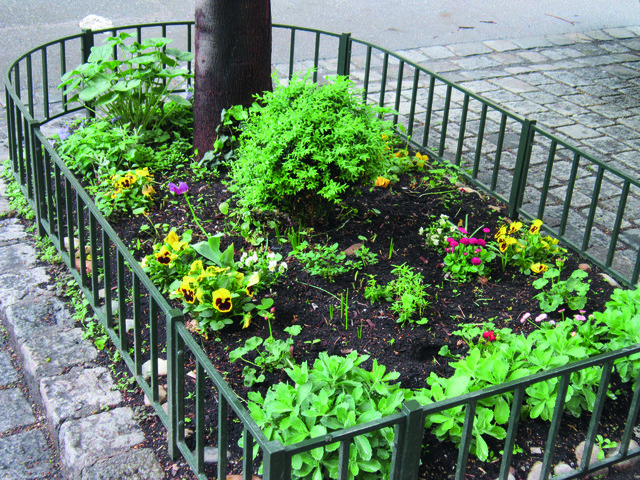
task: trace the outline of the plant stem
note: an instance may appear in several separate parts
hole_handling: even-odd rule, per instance
[[[187,194],[185,192],[184,197],[188,205],[194,220],[196,224],[204,235],[205,237],[209,237],[207,233],[202,226],[194,211]]]

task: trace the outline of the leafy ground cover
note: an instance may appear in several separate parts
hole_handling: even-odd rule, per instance
[[[161,119],[167,127],[149,130],[116,116],[72,126],[51,140],[89,190],[122,239],[168,299],[187,313],[187,325],[205,352],[247,406],[268,437],[290,443],[386,415],[411,398],[428,403],[544,370],[638,341],[637,292],[616,291],[597,268],[585,264],[544,233],[542,222],[524,223],[505,218],[505,207],[460,182],[460,172],[396,141],[383,118],[387,111],[366,106],[347,79],[335,78],[321,88],[304,77],[265,95],[248,111],[235,108],[227,112],[215,148],[196,161],[189,150],[189,104],[168,102],[143,117]],[[470,473],[476,478],[496,478],[511,398],[507,395],[480,404],[477,413]],[[553,381],[529,388],[516,446],[515,477],[524,479],[544,442],[558,384]],[[447,478],[453,472],[464,413],[461,408],[427,418],[420,474],[425,479]],[[574,449],[584,437],[600,376],[596,368],[574,374],[556,457],[575,467]],[[358,478],[384,478],[394,432],[388,429],[355,441],[350,453],[350,472]],[[603,442],[619,439],[638,364],[628,362],[618,365],[601,428]],[[300,478],[330,478],[337,470],[337,449],[329,447],[293,458],[294,473]],[[146,103],[140,85],[156,79],[137,75],[135,84],[121,78],[99,84],[103,102],[118,102],[118,92],[128,85],[135,90],[133,110]],[[217,430],[217,400],[211,388],[205,402],[208,443],[215,445]],[[161,452],[166,438],[152,415],[144,421],[150,440]],[[230,464],[241,466],[240,425],[233,424]],[[185,423],[194,421],[194,390],[187,391]],[[148,44],[159,55],[165,41]],[[91,61],[104,65],[100,49]],[[125,51],[135,56],[144,49],[140,46]],[[166,464],[174,476],[184,473]],[[119,47],[125,38],[109,40]]]

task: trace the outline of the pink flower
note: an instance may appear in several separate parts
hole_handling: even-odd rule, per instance
[[[445,252],[447,253],[451,253],[455,250],[451,247],[447,247],[446,249],[445,247]]]
[[[458,246],[460,244],[457,241],[453,240],[450,242],[449,242],[452,249]]]
[[[471,260],[470,260],[473,265],[479,265],[483,262],[482,261],[480,258],[476,257],[472,257]]]
[[[584,321],[586,320],[586,317],[583,315],[577,314],[579,315],[575,315],[575,320]]]
[[[547,318],[549,316],[545,313],[542,313],[535,318],[535,322],[538,323],[539,323]]]
[[[449,237],[445,240],[449,243],[453,242],[454,240],[455,242],[455,239],[451,237]]]
[[[462,234],[466,234],[468,233],[464,227],[458,227],[458,229]]]
[[[531,315],[531,313],[527,312],[521,317],[520,322],[520,323],[524,323]]]
[[[469,244],[473,245],[476,244],[477,244],[478,240],[477,238],[471,237],[473,238],[469,238]]]
[[[460,239],[460,243],[464,245],[468,245],[470,243],[470,239],[466,237],[464,237]]]
[[[186,183],[181,181],[177,186],[173,183],[171,181],[168,185],[168,187],[170,191],[173,195],[181,195],[187,192],[189,188],[187,184]]]
[[[487,341],[491,342],[496,341],[496,337],[494,332],[492,331],[485,331],[482,336]]]
[[[483,239],[476,239],[476,244],[482,247],[486,246],[486,241]]]
[[[468,256],[468,252],[463,252],[463,254],[464,256]]]
[[[488,228],[486,227],[481,230],[485,233],[490,233],[491,230]]]
[[[480,253],[482,252],[482,248],[476,248],[474,251],[474,253]]]

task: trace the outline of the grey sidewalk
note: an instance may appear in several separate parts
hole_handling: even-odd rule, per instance
[[[535,119],[550,130],[619,168],[636,176],[640,173],[640,27],[634,26],[564,35],[425,47],[398,52],[408,59],[442,75],[506,108]],[[43,396],[49,428],[60,447],[61,463],[78,478],[83,470],[88,476],[92,465],[102,466],[101,461],[124,464],[125,449],[117,449],[98,459],[106,445],[116,445],[103,437],[95,438],[101,452],[89,449],[89,453],[71,453],[67,449],[81,438],[111,430],[110,426],[119,425],[130,433],[126,436],[133,445],[141,443],[139,431],[109,386],[110,379],[93,362],[92,351],[63,313],[64,309],[50,292],[37,286],[49,282],[41,268],[34,266],[35,254],[27,242],[20,241],[23,233],[15,221],[3,219],[0,223],[0,317],[7,320],[11,338],[26,363],[27,378],[35,397]],[[45,430],[38,426],[38,407],[33,414],[21,389],[12,388],[18,384],[0,353],[0,380],[4,373],[10,379],[0,390],[0,431],[3,417],[2,409],[10,398],[16,411],[23,411],[23,425],[0,435],[0,453],[5,439],[15,445],[27,434],[37,436],[36,432],[42,432],[41,440],[46,439]],[[79,382],[88,382],[97,397],[90,400],[79,395],[68,404],[52,404],[53,393],[81,388]],[[626,241],[637,246],[640,241],[640,214],[626,220],[623,231]],[[43,476],[26,473],[9,474],[11,466],[0,463],[0,478],[62,478],[54,466]],[[63,349],[83,353],[62,363],[62,353],[51,343],[46,351],[42,339],[55,331],[58,344],[74,345]],[[0,107],[0,161],[7,157],[5,110]],[[148,456],[143,459],[138,458],[142,467],[157,472]],[[62,124],[58,121],[46,128],[53,133]],[[43,308],[44,313],[36,315],[32,311],[35,306]],[[55,322],[43,323],[45,318],[56,318]],[[3,211],[0,197],[0,216]]]

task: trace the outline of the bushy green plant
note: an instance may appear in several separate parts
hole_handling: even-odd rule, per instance
[[[224,164],[237,160],[237,150],[240,145],[239,138],[241,132],[248,117],[248,111],[241,105],[235,105],[228,109],[223,109],[221,113],[221,121],[216,128],[216,139],[214,142],[213,149],[205,153],[198,164],[212,171]]]
[[[311,247],[306,240],[299,244],[297,249],[292,252],[292,255],[300,261],[311,275],[318,275],[330,281],[334,281],[335,277],[355,269],[358,270],[364,268],[369,264],[373,264],[377,263],[377,256],[366,247],[361,246],[356,253],[356,260],[347,259],[346,252],[340,251],[338,243],[327,245],[315,244]]]
[[[259,368],[261,371],[265,370],[272,371],[277,368],[293,367],[295,362],[292,360],[293,337],[298,335],[301,331],[301,325],[293,325],[283,330],[290,335],[286,340],[275,339],[272,335],[264,340],[256,336],[250,338],[245,341],[244,345],[229,352],[229,361],[234,362],[240,359],[254,367],[247,365],[243,370],[244,385],[250,387],[265,380],[264,374],[256,375],[257,371],[255,367]],[[251,359],[246,355],[253,354]]]
[[[589,275],[585,271],[578,269],[573,272],[567,280],[560,280],[561,272],[564,263],[564,259],[557,259],[556,264],[557,268],[550,268],[543,273],[543,277],[538,279],[533,282],[533,286],[537,289],[543,289],[550,284],[550,286],[547,290],[543,290],[533,297],[540,302],[540,308],[546,312],[551,312],[557,310],[560,306],[565,304],[572,310],[579,310],[584,308],[587,300],[586,296],[589,290],[590,284],[590,279],[585,283],[582,281]]]
[[[161,124],[166,116],[165,103],[169,101],[185,105],[190,104],[185,98],[174,93],[189,79],[194,77],[188,70],[180,66],[180,62],[186,62],[193,59],[193,54],[174,48],[166,48],[173,41],[166,38],[157,38],[145,39],[141,43],[134,41],[129,44],[124,43],[133,36],[123,31],[116,37],[109,37],[104,45],[93,47],[86,63],[65,74],[58,88],[64,90],[64,95],[70,95],[69,102],[80,101],[87,103],[89,107],[104,112],[107,116],[131,127],[146,130],[151,126]]]
[[[312,82],[308,73],[304,78],[294,77],[286,87],[278,83],[273,92],[264,93],[250,109],[245,129],[241,135],[237,160],[231,165],[229,189],[234,192],[242,208],[275,209],[289,212],[308,223],[327,216],[340,201],[358,185],[372,184],[377,176],[385,171],[387,163],[383,134],[390,134],[389,124],[380,120],[377,116],[381,109],[365,104],[351,81],[345,77],[332,77],[327,85],[320,86]]]
[[[321,353],[311,369],[306,363],[285,370],[293,384],[280,383],[271,387],[264,397],[258,392],[249,392],[248,408],[253,418],[269,440],[279,440],[285,445],[290,445],[308,438],[315,438],[334,431],[375,420],[399,411],[407,393],[399,385],[389,383],[400,377],[398,372],[386,373],[386,369],[374,359],[371,371],[359,367],[369,356],[359,356],[355,350],[345,357],[330,356],[325,352]],[[389,477],[394,432],[392,428],[386,427],[364,435],[356,436],[350,450],[348,479],[385,479]],[[339,441],[330,445],[294,455],[291,460],[293,478],[311,478],[315,480],[338,477]]]
[[[119,170],[126,170],[136,168],[147,163],[149,152],[140,149],[140,138],[137,130],[131,130],[125,127],[113,125],[110,121],[102,120],[83,122],[71,126],[71,131],[64,135],[65,139],[56,143],[56,149],[61,158],[71,170],[88,180],[97,181],[101,173],[105,174],[112,169]]]
[[[427,323],[428,319],[422,317],[424,309],[429,305],[426,295],[425,285],[423,283],[423,278],[421,274],[412,270],[408,265],[404,264],[395,266],[391,273],[398,277],[384,286],[380,286],[376,284],[375,278],[370,277],[368,285],[365,289],[364,297],[372,302],[378,301],[382,299],[392,303],[391,310],[398,315],[397,323],[415,322],[419,324]],[[414,318],[417,316],[421,317],[418,321]]]
[[[607,349],[611,351],[640,343],[640,286],[633,290],[615,289],[603,312],[594,312],[594,318],[606,326],[606,337],[609,341],[606,345]],[[635,384],[640,372],[640,354],[635,354],[628,357],[624,357],[615,361],[615,366],[623,382],[633,380]]]

